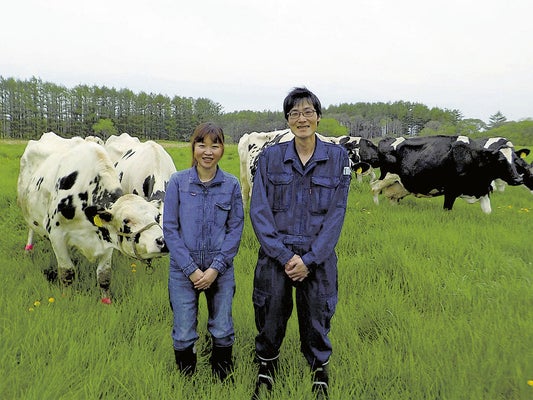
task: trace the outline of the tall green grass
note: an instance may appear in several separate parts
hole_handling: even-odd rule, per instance
[[[478,205],[458,200],[450,213],[442,210],[443,198],[427,199],[406,198],[396,206],[381,200],[379,207],[373,204],[367,181],[360,184],[353,180],[346,219],[339,245],[339,300],[330,335],[334,350],[330,365],[331,399],[533,399],[533,388],[526,383],[533,378],[533,263],[532,256],[533,196],[523,187],[508,187],[505,192],[492,194],[492,214],[484,215]],[[234,304],[236,372],[234,385],[222,385],[212,379],[208,362],[209,343],[206,328],[206,305],[202,297],[199,325],[200,334],[198,372],[192,380],[183,379],[175,370],[170,334],[171,318],[167,292],[168,257],[156,260],[152,271],[120,254],[115,254],[112,287],[115,302],[109,306],[100,303],[94,267],[80,256],[77,280],[68,290],[46,280],[43,271],[56,264],[48,241],[37,239],[33,257],[23,254],[27,230],[16,203],[16,178],[23,145],[2,144],[0,150],[3,171],[0,180],[2,287],[0,294],[0,399],[247,399],[251,397],[256,371],[253,359],[255,328],[251,296],[257,244],[247,215],[240,253],[235,260],[237,291]],[[280,360],[281,370],[271,399],[310,399],[311,374],[299,350],[298,328],[295,316],[290,321]],[[238,176],[237,147],[229,145],[220,165]],[[180,169],[190,166],[190,150],[186,147],[168,149]]]

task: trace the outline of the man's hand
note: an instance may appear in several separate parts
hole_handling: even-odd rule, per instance
[[[304,280],[309,274],[309,270],[302,260],[299,255],[295,255],[285,264],[285,271],[291,280],[300,282]]]

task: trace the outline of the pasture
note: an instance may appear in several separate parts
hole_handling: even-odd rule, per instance
[[[339,259],[339,302],[332,324],[333,355],[330,363],[332,399],[402,400],[407,399],[533,399],[533,387],[527,383],[533,379],[533,196],[525,187],[508,187],[504,193],[492,193],[492,214],[484,215],[478,205],[457,200],[451,212],[442,211],[443,198],[419,199],[409,196],[396,206],[381,199],[379,207],[373,204],[368,182],[359,183],[353,178],[346,219],[337,251]],[[170,335],[171,315],[167,292],[168,258],[156,259],[153,270],[116,253],[112,284],[114,302],[110,305],[101,304],[93,266],[81,257],[75,284],[65,290],[46,280],[43,272],[56,264],[49,242],[37,237],[33,258],[23,254],[27,230],[16,202],[16,180],[24,143],[0,143],[0,207],[2,211],[0,251],[2,275],[0,330],[0,399],[250,399],[257,371],[253,359],[255,329],[252,301],[252,279],[258,247],[248,216],[238,256],[235,261],[237,288],[234,304],[234,319],[236,328],[235,359],[235,385],[223,385],[214,381],[209,367],[205,301],[201,301],[198,371],[192,381],[183,379],[176,371]],[[311,374],[299,350],[296,316],[292,316],[282,349],[279,378],[270,399],[311,399]],[[220,166],[238,177],[239,162],[236,145],[228,145]],[[190,165],[190,148],[186,145],[167,147],[179,170]]]

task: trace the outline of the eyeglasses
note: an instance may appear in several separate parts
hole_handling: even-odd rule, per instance
[[[289,119],[298,119],[302,114],[305,118],[309,118],[313,117],[316,112],[316,110],[311,109],[307,109],[303,111],[291,110],[287,115]]]

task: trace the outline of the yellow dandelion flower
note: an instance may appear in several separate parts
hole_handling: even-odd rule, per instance
[[[34,306],[37,307],[39,307],[41,304],[39,300],[38,300],[34,302]]]
[[[34,310],[35,309],[31,307],[27,310],[30,312],[33,312]]]
[[[49,303],[54,303],[55,302],[55,298],[54,297],[50,297],[48,300]]]
[[[529,386],[533,386],[533,380],[528,380],[527,383]]]
[[[134,267],[131,271],[132,273],[136,273],[136,269]]]
[[[135,263],[131,263],[131,268],[134,269],[136,268],[136,264]]]

